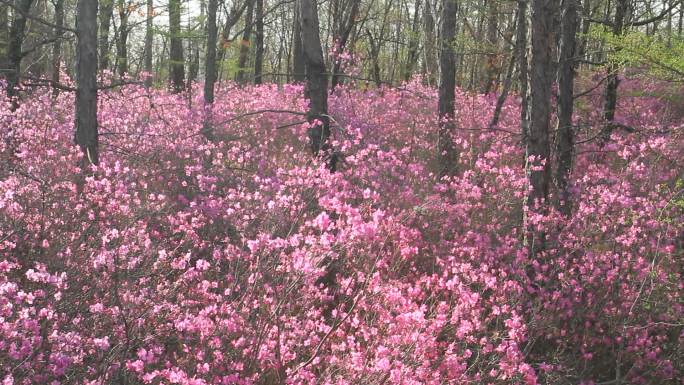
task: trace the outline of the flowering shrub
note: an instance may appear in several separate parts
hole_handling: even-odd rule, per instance
[[[523,216],[526,185],[516,100],[506,103],[498,128],[486,130],[495,99],[458,92],[458,133],[455,138],[461,152],[459,177],[435,178],[436,91],[414,82],[397,89],[366,91],[344,88],[329,100],[336,148],[344,155],[337,172],[331,174],[319,160],[311,159],[305,142],[306,128],[300,115],[277,111],[306,111],[300,85],[241,87],[228,83],[218,89],[212,119],[217,141],[209,142],[201,135],[205,113],[198,88],[190,99],[132,85],[100,94],[101,165],[81,175],[78,148],[73,145],[73,94],[35,92],[12,114],[6,100],[1,108],[0,179],[0,378],[4,384],[531,384],[596,383],[675,384],[684,374],[684,290],[682,252],[684,240],[684,139],[681,121],[671,120],[664,131],[659,108],[623,109],[621,117],[640,124],[636,134],[614,133],[612,142],[602,149],[593,140],[599,127],[580,130],[572,186],[575,215],[568,219],[552,210],[546,217],[529,214],[528,220],[548,235],[544,253],[531,259],[524,243]]]

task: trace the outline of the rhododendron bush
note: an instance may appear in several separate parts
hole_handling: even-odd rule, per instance
[[[84,175],[79,168],[80,150],[73,143],[73,94],[35,91],[13,113],[3,100],[0,178],[0,379],[6,384],[575,384],[680,384],[684,374],[684,244],[684,123],[671,102],[649,97],[622,98],[618,119],[639,129],[633,133],[617,131],[603,148],[596,142],[598,113],[586,107],[578,113],[579,130],[572,182],[573,214],[569,219],[551,209],[547,216],[525,211],[526,182],[519,126],[519,101],[509,98],[498,127],[486,130],[496,99],[457,91],[459,175],[439,180],[435,175],[436,91],[413,82],[397,89],[363,90],[339,87],[329,101],[335,147],[343,156],[334,174],[308,152],[304,117],[307,104],[300,85],[240,87],[227,83],[218,89],[212,117],[217,140],[209,142],[201,134],[205,113],[198,85],[189,98],[133,85],[101,92],[99,106],[101,161]],[[532,258],[527,251],[523,218],[547,235],[544,251]]]

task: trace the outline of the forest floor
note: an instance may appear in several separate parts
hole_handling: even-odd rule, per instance
[[[271,85],[239,87],[230,83],[218,88],[211,123],[217,138],[211,143],[201,135],[206,114],[198,84],[189,97],[133,85],[102,92],[99,98],[100,165],[83,174],[79,166],[80,150],[74,144],[73,93],[35,92],[12,113],[6,100],[0,109],[0,377],[6,383],[68,384],[448,384],[682,384],[684,364],[684,122],[681,93],[667,85],[643,81],[623,81],[617,119],[635,132],[616,130],[608,143],[600,145],[600,89],[578,100],[575,157],[571,181],[572,215],[567,218],[551,208],[543,214],[527,210],[524,199],[528,188],[519,122],[519,100],[512,95],[504,106],[499,126],[487,129],[497,97],[457,92],[458,176],[436,178],[437,92],[414,81],[400,88],[373,90],[341,88],[329,97],[334,146],[343,156],[335,174],[308,153],[302,86]],[[530,229],[545,236],[543,253],[529,256]],[[552,190],[550,206],[558,199]]]

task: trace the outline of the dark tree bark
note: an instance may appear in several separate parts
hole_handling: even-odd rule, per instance
[[[380,87],[382,83],[381,76],[381,70],[379,62],[379,56],[381,45],[379,39],[375,38],[372,33],[368,31],[371,58],[372,60],[372,73],[373,79],[377,87]]]
[[[328,82],[321,44],[319,29],[318,13],[316,0],[300,0],[300,16],[303,51],[306,65],[306,76],[307,80],[305,94],[309,101],[309,110],[307,114],[307,119],[310,125],[308,133],[312,153],[317,156],[321,150],[328,150],[327,142],[330,135],[329,120],[327,113],[327,88]],[[331,168],[334,168],[334,161]]]
[[[264,11],[263,0],[255,0],[256,2],[255,13],[256,11],[255,19],[256,28],[255,41],[255,50],[254,73],[254,84],[261,84],[262,82],[263,61],[264,51]]]
[[[78,39],[77,44],[76,75],[77,89],[75,102],[76,122],[75,143],[80,146],[84,154],[83,165],[93,164],[97,165],[99,160],[98,153],[97,93],[97,45],[98,41],[97,30],[97,1],[89,0],[79,0],[77,4],[76,27]]]
[[[292,68],[293,78],[295,82],[303,82],[305,79],[305,61],[302,44],[301,35],[301,26],[299,13],[299,5],[297,1],[295,1],[293,33],[292,62]]]
[[[507,98],[512,82],[513,70],[515,66],[516,58],[516,54],[515,49],[510,58],[504,81],[503,88],[501,94],[498,96],[497,101],[493,115],[488,128],[493,128],[497,126],[500,119],[500,115],[504,104]]]
[[[154,9],[153,0],[146,0],[146,27],[144,51],[144,71],[147,73],[147,77],[145,79],[145,86],[149,88],[152,84],[153,79],[152,75],[153,69],[152,50],[153,44],[153,21]]]
[[[190,41],[188,49],[189,53],[188,73],[186,81],[186,89],[190,89],[192,83],[196,81],[199,73],[200,50],[197,44],[194,39]]]
[[[667,17],[666,30],[667,47],[670,48],[672,47],[672,42],[673,22],[672,18],[674,13],[670,12],[669,12]],[[668,2],[668,6],[671,6],[673,2],[671,0],[669,1]]]
[[[550,69],[552,62],[552,52],[555,42],[553,25],[555,0],[532,0],[531,35],[531,52],[529,72],[529,89],[530,98],[528,107],[529,131],[526,137],[526,170],[530,186],[527,198],[527,204],[537,212],[545,212],[546,204],[548,198],[551,172],[550,155],[550,124],[552,73]],[[536,231],[530,225],[527,240],[533,256],[545,248],[545,235]]]
[[[100,10],[99,19],[100,23],[99,32],[99,69],[104,70],[109,68],[109,35],[114,6],[114,0],[100,0]]]
[[[411,78],[418,58],[419,38],[420,18],[421,0],[416,0],[415,5],[410,39],[408,48],[407,61],[404,69],[403,80],[408,82]]]
[[[486,59],[486,80],[483,92],[485,95],[490,93],[496,84],[496,80],[500,69],[497,62],[498,50],[497,44],[498,40],[498,9],[497,0],[487,0],[487,25],[486,38],[489,52]]]
[[[513,72],[516,64],[516,60],[519,54],[518,50],[514,48],[510,57],[503,84],[503,88],[501,93],[498,97],[494,112],[488,128],[492,128],[497,127],[502,109],[510,91],[513,80]],[[515,32],[517,35],[518,24],[517,9],[513,20],[512,28],[508,36],[512,36]]]
[[[217,62],[222,63],[225,57],[226,51],[231,39],[230,35],[232,28],[239,20],[242,14],[245,10],[250,0],[244,0],[239,7],[234,7],[229,13],[226,18],[221,34],[221,42],[218,49],[217,56]]]
[[[601,142],[604,143],[609,139],[614,127],[613,126],[617,104],[617,93],[619,82],[618,74],[619,68],[618,63],[610,62],[607,67],[608,73],[606,81],[606,85],[604,99],[603,117],[606,125],[602,132]],[[612,32],[614,36],[620,36],[623,32],[625,19],[629,5],[629,0],[616,0],[616,10],[612,28]]]
[[[217,49],[217,37],[218,33],[217,28],[217,18],[218,0],[209,0],[207,14],[207,48],[205,68],[204,102],[211,105],[214,101],[214,87],[217,77],[216,61]]]
[[[338,52],[343,52],[346,46],[353,29],[355,25],[359,10],[360,0],[350,0],[350,2],[344,4],[350,6],[346,17],[343,16],[346,5],[341,11],[341,15],[343,19],[334,35],[334,39]],[[341,83],[341,61],[335,60],[333,65],[333,69],[331,79],[331,91],[334,90],[337,85]]]
[[[370,57],[372,65],[372,75],[377,87],[382,85],[380,61],[380,55],[385,39],[386,27],[389,25],[388,20],[390,14],[393,8],[393,0],[389,0],[385,5],[379,31],[374,35],[370,29],[367,29],[367,34],[369,39],[370,51]]]
[[[588,17],[592,17],[592,0],[584,0],[582,3],[582,13],[587,18],[580,18],[581,24],[581,39],[576,49],[577,53],[576,54],[578,59],[582,59],[585,58],[586,52],[586,47],[588,42],[588,38],[587,38],[590,26],[591,26],[591,21],[587,19]]]
[[[21,74],[22,46],[24,41],[27,18],[24,16],[29,14],[32,3],[32,0],[16,0],[14,15],[9,35],[9,42],[7,56],[7,93],[10,98],[13,98],[12,104],[13,108],[19,107],[16,99],[18,92],[17,88]]]
[[[125,0],[118,0],[117,5],[117,10],[119,14],[120,23],[116,45],[117,53],[117,60],[116,65],[120,77],[123,77],[128,71],[128,58],[127,43],[129,31],[128,22],[129,13],[128,6]]]
[[[430,85],[436,85],[435,79],[438,71],[436,66],[437,60],[435,46],[435,27],[434,19],[431,7],[431,0],[426,0],[423,15],[425,41],[424,44],[424,64],[427,82]]]
[[[457,6],[456,0],[444,0],[443,6],[440,45],[440,74],[438,107],[439,125],[438,152],[439,158],[440,176],[453,175],[457,172],[459,155],[453,141],[453,136],[455,128],[455,84],[456,60],[453,46],[456,32]]]
[[[549,69],[552,62],[552,48],[555,42],[552,23],[553,19],[553,0],[532,0],[531,37],[531,52],[529,74],[530,97],[529,106],[530,130],[526,141],[528,158],[533,155],[536,159],[530,165],[529,176],[532,189],[529,198],[529,204],[533,204],[537,201],[547,198],[549,190],[550,162],[549,163],[550,147],[549,143],[551,102],[551,90],[552,80]],[[545,164],[542,168],[541,163]]]
[[[64,0],[57,0],[55,3],[55,11],[54,22],[56,26],[53,32],[57,38],[53,44],[52,57],[52,79],[54,85],[60,82],[60,74],[62,51],[62,44],[61,37],[63,32],[64,16]],[[53,95],[57,96],[60,90],[56,87],[53,87]]]
[[[200,49],[194,41],[190,41],[189,54],[190,57],[188,65],[188,75],[186,81],[186,89],[190,89],[192,83],[197,81],[198,76],[199,72],[200,52],[199,54]]]
[[[395,74],[398,74],[399,78],[401,76],[399,62],[400,64],[400,51],[405,44],[401,43],[404,38],[405,33],[402,27],[403,23],[394,23],[393,28],[394,26],[394,41],[390,43],[393,47],[392,53],[391,60],[389,64],[389,79],[391,84],[395,79]]]
[[[180,0],[169,0],[169,20],[170,42],[170,47],[169,51],[170,55],[170,74],[173,92],[178,93],[182,92],[184,90],[185,76],[183,48],[183,44],[181,36],[181,4]]]
[[[515,48],[517,60],[518,71],[519,93],[521,100],[520,118],[521,122],[521,131],[525,141],[529,131],[529,126],[528,107],[529,103],[528,86],[529,81],[528,72],[528,57],[527,52],[528,36],[528,0],[518,0],[516,36]]]
[[[572,122],[574,101],[573,97],[576,62],[575,54],[576,50],[576,35],[579,24],[577,0],[562,0],[561,7],[561,16],[558,79],[558,100],[557,104],[558,126],[556,145],[557,160],[556,171],[556,182],[558,193],[558,210],[568,216],[571,212],[571,206],[568,188],[568,182],[572,166],[574,143],[574,131]]]
[[[190,89],[192,83],[197,81],[198,76],[199,72],[200,60],[200,51],[201,49],[200,44],[200,39],[194,38],[190,42],[189,50],[191,55],[188,66],[187,89]],[[204,0],[200,0],[200,15],[199,19],[200,21],[197,26],[197,29],[201,32],[199,33],[205,32],[205,24],[203,24],[205,17],[205,10],[206,4]]]
[[[242,85],[246,80],[245,70],[247,69],[247,63],[249,58],[249,54],[251,42],[250,42],[252,31],[255,0],[246,0],[249,2],[245,16],[245,25],[239,53],[238,64],[238,71],[236,75],[236,81]]]
[[[162,35],[162,44],[160,52],[160,54],[156,56],[157,58],[155,66],[155,77],[157,78],[161,78],[162,66],[164,59],[162,59],[166,56],[168,49],[168,41],[169,39],[165,36]]]
[[[217,77],[216,60],[217,35],[218,35],[216,18],[217,16],[218,0],[209,0],[207,14],[207,49],[205,67],[204,99],[207,116],[205,120],[203,134],[209,139],[213,139],[213,128],[211,125],[212,112],[214,100],[214,88]]]
[[[8,65],[8,59],[7,55],[8,53],[9,31],[9,6],[5,4],[0,4],[0,78],[4,78],[6,75],[5,70]]]
[[[286,30],[285,28],[279,36],[278,49],[275,58],[271,59],[271,66],[274,71],[278,73],[288,73],[284,78],[282,76],[274,77],[278,84],[282,84],[284,79],[285,84],[290,81],[289,67],[290,53],[287,43]],[[279,10],[279,21],[280,25],[286,26],[289,21],[286,9],[284,7]],[[285,64],[283,69],[283,61]]]

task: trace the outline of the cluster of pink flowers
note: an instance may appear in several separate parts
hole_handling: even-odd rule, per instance
[[[340,41],[336,40],[333,45],[330,49],[329,56],[332,61],[337,64],[343,65],[350,64],[354,64],[354,59],[353,54],[349,50],[345,50],[341,45]]]
[[[338,74],[342,76],[342,77],[359,78],[362,74],[363,65],[365,60],[364,55],[361,50],[354,50],[347,46],[343,46],[340,40],[336,39],[333,44],[328,50],[327,55],[329,62],[333,64],[334,68],[338,68]]]
[[[133,85],[100,93],[101,164],[84,176],[79,169],[80,150],[73,145],[73,94],[34,92],[11,114],[6,99],[0,107],[0,303],[0,379],[5,384],[263,384],[386,385],[596,383],[616,380],[636,384],[674,383],[684,375],[684,265],[681,257],[684,246],[684,131],[682,121],[650,98],[623,104],[619,119],[639,126],[638,133],[615,132],[612,142],[601,149],[592,139],[600,128],[582,111],[572,186],[574,213],[569,219],[554,211],[526,219],[548,235],[544,252],[532,259],[524,242],[523,212],[527,185],[515,97],[508,100],[496,131],[487,129],[495,99],[457,91],[459,176],[440,180],[435,175],[436,91],[413,81],[398,89],[358,90],[344,87],[329,100],[334,146],[343,155],[337,173],[309,154],[302,116],[280,112],[241,115],[255,111],[307,110],[301,85],[245,87],[227,83],[218,89],[212,119],[217,141],[209,142],[201,135],[205,113],[198,85],[191,99]]]

